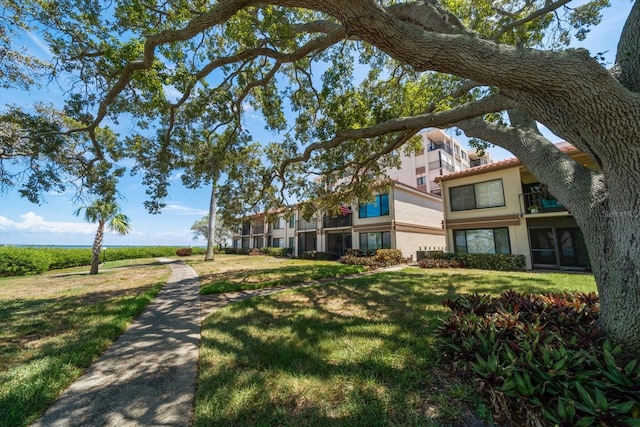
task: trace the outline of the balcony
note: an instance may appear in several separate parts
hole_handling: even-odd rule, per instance
[[[244,235],[249,235],[250,233],[250,226],[248,225],[243,225],[241,229],[241,234]]]
[[[533,193],[528,193],[520,194],[521,204],[520,202],[521,215],[526,214],[533,214],[568,211],[559,201],[549,194],[544,195],[532,192]]]
[[[254,225],[253,228],[252,234],[264,234],[265,228],[265,226],[263,225]]]
[[[317,226],[317,223],[316,218],[312,218],[308,221],[304,220],[304,219],[297,221],[297,230],[300,231],[307,231],[316,230]]]
[[[352,225],[352,214],[340,215],[342,216],[333,217],[323,216],[323,228],[331,228],[344,227],[348,227]]]

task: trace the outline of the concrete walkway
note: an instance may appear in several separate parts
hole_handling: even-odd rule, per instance
[[[98,358],[88,369],[46,412],[33,426],[43,427],[64,426],[188,426],[192,423],[194,398],[200,342],[200,314],[199,283],[196,271],[183,263],[169,259],[159,259],[171,266],[172,274],[168,283],[149,306],[103,355]]]

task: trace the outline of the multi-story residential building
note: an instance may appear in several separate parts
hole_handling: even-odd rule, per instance
[[[436,181],[437,177],[450,173],[463,170],[482,164],[494,162],[492,158],[487,152],[481,156],[475,151],[466,151],[458,141],[440,129],[433,128],[420,132],[419,136],[422,138],[423,145],[421,150],[414,154],[401,154],[401,168],[388,171],[390,178],[402,183],[426,192],[441,195],[440,185]]]
[[[538,268],[584,270],[589,268],[589,260],[581,231],[571,213],[549,193],[516,157],[441,176],[437,179],[443,190],[444,211],[447,246],[449,252],[474,253],[508,253],[525,255],[527,269]],[[560,143],[557,147],[585,166],[596,169],[598,165],[586,155],[567,143]]]
[[[418,250],[444,250],[444,231],[442,227],[442,202],[441,198],[401,183],[395,183],[388,192],[378,194],[372,202],[339,207],[341,212],[335,216],[319,214],[309,219],[302,218],[300,210],[295,209],[289,213],[280,212],[272,223],[265,224],[266,214],[259,214],[246,219],[239,233],[234,236],[233,245],[237,248],[259,248],[263,246],[291,247],[298,256],[308,251],[330,252],[343,255],[349,248],[371,253],[380,248],[400,249],[406,257],[415,257]]]
[[[401,249],[405,257],[416,256],[416,251],[445,250],[445,238],[442,226],[444,218],[440,186],[436,181],[437,177],[450,172],[461,171],[469,168],[471,161],[492,162],[490,155],[481,157],[474,153],[470,155],[455,139],[439,129],[430,129],[420,133],[424,148],[415,154],[401,154],[401,168],[387,170],[387,174],[395,183],[388,193],[378,194],[374,202],[365,204],[354,204],[348,210],[344,209],[342,215],[332,218],[320,213],[309,219],[303,219],[297,209],[287,215],[280,213],[276,224],[264,224],[264,214],[249,218],[251,224],[246,224],[234,238],[234,247],[248,249],[266,246],[291,247],[296,255],[301,255],[307,251],[331,252],[341,254],[348,249],[358,249],[368,253],[380,248]]]

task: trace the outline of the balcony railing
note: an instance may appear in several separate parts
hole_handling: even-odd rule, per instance
[[[243,235],[249,235],[250,233],[250,229],[251,229],[249,225],[245,225],[247,226],[242,226],[241,233]]]
[[[352,225],[352,214],[347,214],[343,216],[341,215],[336,217],[332,217],[324,216],[323,219],[323,228],[347,227]]]
[[[308,221],[304,220],[305,219],[297,221],[297,230],[302,231],[312,230],[316,230],[317,224],[316,218],[312,218]]]
[[[254,225],[252,234],[264,234],[265,228],[265,226],[263,225]]]
[[[530,193],[519,194],[521,201],[521,214],[532,214],[567,211],[567,208],[563,206],[560,202],[549,194]]]

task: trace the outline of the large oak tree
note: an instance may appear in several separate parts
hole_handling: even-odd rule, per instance
[[[201,125],[197,112],[206,104],[211,118],[235,116],[234,126],[242,127],[246,113],[262,112],[266,126],[276,134],[263,161],[273,164],[271,180],[290,194],[302,197],[319,190],[303,178],[309,175],[332,176],[345,169],[354,179],[334,197],[367,194],[370,182],[395,161],[392,152],[407,144],[422,127],[458,127],[468,135],[509,149],[573,213],[584,234],[601,300],[601,326],[606,335],[640,351],[640,54],[640,2],[634,2],[618,45],[615,64],[607,69],[585,50],[565,48],[572,36],[580,38],[599,21],[599,12],[607,0],[582,1],[577,7],[571,0],[420,1],[340,0],[205,1],[173,0],[166,2],[66,0],[56,2],[4,1],[3,13],[13,33],[25,27],[45,37],[55,58],[52,73],[71,83],[70,94],[92,120],[74,131],[88,134],[99,145],[92,132],[105,122],[127,118],[141,133],[155,131],[159,154],[179,145],[179,128]],[[601,169],[588,170],[565,155],[537,130],[539,122],[592,157]],[[161,185],[168,157],[157,156],[158,162],[144,167],[161,171],[154,182]],[[133,153],[142,149],[134,136],[118,141]]]

